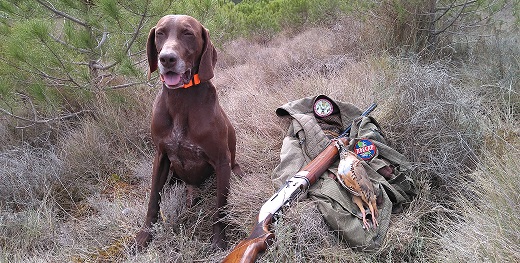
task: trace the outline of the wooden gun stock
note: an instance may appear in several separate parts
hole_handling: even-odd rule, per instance
[[[274,238],[274,234],[269,231],[269,226],[272,221],[272,215],[271,215],[262,221],[257,223],[253,229],[252,233],[250,235],[247,239],[242,240],[224,260],[223,263],[246,263],[255,262],[258,254],[264,252],[267,248],[267,246],[271,244]]]

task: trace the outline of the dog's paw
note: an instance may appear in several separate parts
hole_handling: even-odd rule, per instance
[[[218,222],[213,225],[213,233],[211,241],[211,245],[213,249],[218,249],[225,250],[227,247],[226,237],[225,230],[225,226],[222,222]]]
[[[132,247],[132,252],[137,253],[139,253],[143,251],[148,245],[151,241],[152,239],[152,235],[148,230],[144,229],[142,229],[136,236],[135,238],[135,242]]]
[[[245,177],[244,176],[243,172],[238,164],[235,164],[232,168],[232,170],[233,174],[239,178]]]
[[[222,237],[217,237],[215,234],[212,239],[212,241],[211,245],[213,249],[216,249],[223,250],[227,249],[228,244],[227,243]]]

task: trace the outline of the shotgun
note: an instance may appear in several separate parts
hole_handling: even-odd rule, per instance
[[[340,144],[348,145],[348,136],[351,129],[351,124],[345,131],[336,138],[331,140],[331,142],[317,157],[310,162],[297,173],[285,182],[274,195],[268,199],[261,208],[259,213],[257,222],[252,231],[249,237],[241,241],[227,256],[222,263],[254,263],[258,255],[266,250],[268,246],[272,244],[275,235],[269,231],[269,227],[284,207],[287,207],[303,193],[307,191],[311,185],[315,183],[318,179],[332,164],[338,160],[338,155]],[[368,116],[378,105],[374,103],[362,113],[361,116]]]

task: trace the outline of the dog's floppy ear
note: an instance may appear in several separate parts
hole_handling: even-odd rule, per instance
[[[147,77],[149,81],[151,77],[151,73],[157,70],[158,64],[158,54],[155,43],[155,27],[153,27],[150,31],[148,38],[146,47],[147,51],[147,56],[149,67],[148,75],[147,76]]]
[[[214,75],[213,71],[216,64],[217,58],[217,52],[212,43],[210,39],[208,30],[202,26],[202,34],[204,41],[204,45],[199,65],[199,69],[198,73],[199,75],[200,81],[207,81],[211,79]]]

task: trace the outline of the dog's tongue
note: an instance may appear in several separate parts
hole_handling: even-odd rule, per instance
[[[181,76],[182,75],[171,72],[169,72],[161,76],[162,80],[166,85],[171,86],[176,86],[180,82]]]

